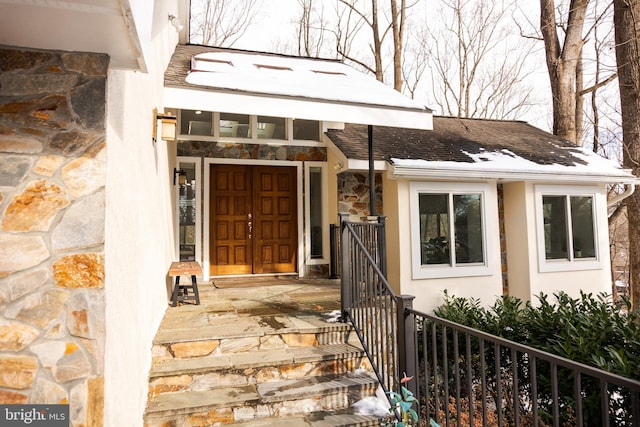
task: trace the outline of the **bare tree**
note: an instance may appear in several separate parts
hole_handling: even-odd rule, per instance
[[[190,41],[212,46],[229,47],[241,38],[260,12],[261,0],[192,0],[191,30]]]
[[[532,69],[528,64],[527,57],[533,49],[534,42],[526,39],[511,43],[509,12],[513,4],[486,0],[443,0],[433,22],[429,22],[422,43],[427,52],[431,74],[431,89],[434,104],[438,106],[442,113],[459,117],[516,118],[528,110],[532,103],[532,88],[523,82]]]
[[[623,149],[623,164],[632,170],[637,177],[640,173],[640,3],[636,0],[614,0],[614,22],[621,111],[622,115]],[[630,287],[631,300],[634,308],[640,308],[640,193],[636,192],[627,199],[628,232],[629,237]]]
[[[556,18],[556,6],[554,0],[540,0],[540,28],[545,46],[546,61],[552,94],[553,116],[553,133],[565,139],[578,144],[577,123],[576,117],[582,117],[582,110],[577,95],[582,88],[577,85],[581,82],[581,58],[584,41],[583,36],[584,24],[589,0],[570,0],[567,20],[561,25]],[[558,33],[561,29],[565,33],[562,45]]]
[[[312,0],[297,0],[299,8],[299,15],[295,23],[296,27],[297,41],[297,54],[310,57],[319,57],[325,50],[327,44],[326,39],[329,34],[328,25],[328,21],[325,16],[324,3]]]
[[[384,50],[385,42],[389,33],[393,34],[391,52],[394,87],[397,91],[402,91],[403,83],[403,58],[405,31],[407,20],[407,11],[417,3],[407,4],[407,0],[389,0],[388,4],[374,0],[361,1],[357,0],[338,0],[341,7],[338,13],[339,18],[336,32],[337,52],[342,59],[356,64],[365,70],[374,74],[379,81],[384,81],[385,75],[384,60],[387,56]],[[369,40],[369,53],[364,55],[362,51],[353,48],[354,42],[360,35],[360,31],[366,31],[370,29],[370,33],[359,40]]]

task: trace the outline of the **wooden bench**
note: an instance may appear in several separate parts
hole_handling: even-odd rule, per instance
[[[198,262],[172,262],[168,275],[176,278],[172,294],[172,306],[175,307],[179,302],[194,301],[196,305],[200,304],[197,282],[197,276],[202,274],[202,268]],[[180,284],[180,276],[191,276],[191,284]]]

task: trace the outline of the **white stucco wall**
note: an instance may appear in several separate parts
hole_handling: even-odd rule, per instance
[[[533,193],[528,194],[532,200],[527,200],[526,184],[523,182],[503,183],[504,215],[507,255],[509,294],[523,300],[530,300],[531,292],[530,284],[531,268],[537,267],[536,251],[529,248],[535,244],[536,235],[534,211],[527,207],[533,203]]]
[[[496,231],[487,233],[486,237],[488,246],[492,252],[488,259],[491,271],[490,275],[466,277],[456,277],[433,279],[413,279],[412,274],[411,238],[416,231],[411,229],[410,207],[410,181],[402,180],[398,181],[388,180],[384,183],[385,190],[384,194],[385,212],[388,218],[387,223],[387,236],[389,259],[388,267],[390,283],[401,293],[415,296],[414,308],[423,312],[430,313],[443,302],[443,293],[446,289],[450,295],[479,299],[483,305],[491,305],[502,293],[502,283],[500,263],[500,246],[498,228],[498,216],[497,193],[495,184],[490,185],[491,189],[485,201],[487,210],[485,220],[490,229]],[[393,196],[394,191],[398,196]]]
[[[599,268],[593,269],[550,272],[541,271],[537,245],[542,245],[537,236],[537,226],[535,184],[519,182],[505,185],[505,224],[507,239],[509,294],[536,303],[538,295],[542,292],[548,295],[563,291],[573,297],[578,297],[581,290],[588,293],[611,292],[611,277],[606,198],[606,189],[604,185],[597,185],[598,191],[596,195],[596,221]],[[578,188],[580,185],[562,184],[567,187]]]
[[[149,27],[152,57],[147,57],[148,73],[111,69],[108,80],[107,107],[107,163],[105,245],[106,339],[105,352],[104,427],[142,426],[148,388],[148,374],[151,362],[152,340],[168,304],[168,268],[174,257],[174,245],[172,208],[173,192],[171,176],[175,159],[175,145],[160,141],[153,143],[152,138],[154,108],[162,109],[163,73],[177,41],[177,32],[168,25],[166,3],[157,3],[147,16],[154,21]],[[146,2],[151,9],[155,4]]]

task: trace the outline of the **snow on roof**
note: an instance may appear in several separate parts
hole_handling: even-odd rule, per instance
[[[228,52],[210,52],[193,56],[191,71],[186,79],[188,83],[218,88],[266,94],[279,95],[382,106],[425,111],[425,106],[381,83],[371,76],[361,73],[342,63],[335,61],[306,58],[285,57],[255,54],[240,54]]]
[[[398,175],[419,175],[421,171],[428,170],[432,173],[442,174],[446,171],[461,173],[468,177],[489,177],[503,179],[542,176],[552,176],[556,179],[569,176],[573,178],[582,177],[591,181],[640,183],[638,179],[615,162],[597,155],[587,150],[575,147],[571,149],[572,155],[581,160],[571,165],[557,163],[549,164],[543,164],[532,161],[505,149],[496,152],[472,153],[461,151],[474,161],[470,163],[464,163],[452,161],[431,161],[416,159],[403,159],[391,158],[394,172]],[[559,151],[567,149],[564,147],[557,147]]]
[[[175,76],[171,75],[165,91],[169,106],[176,108],[205,109],[216,111],[291,117],[308,119],[426,129],[432,129],[432,112],[427,107],[369,76],[335,60],[308,58],[203,47],[191,55],[188,71],[181,77],[187,85],[175,82]],[[215,91],[217,96],[211,96],[211,91]],[[169,69],[178,67],[170,64]]]
[[[433,117],[434,129],[429,131],[383,127],[373,127],[374,159],[386,161],[392,174],[398,177],[413,178],[427,177],[435,179],[447,178],[458,179],[544,180],[563,181],[640,183],[639,179],[615,162],[523,122],[515,121],[442,117]],[[355,165],[368,157],[368,132],[366,126],[349,124],[342,130],[328,130],[327,135],[344,156]]]

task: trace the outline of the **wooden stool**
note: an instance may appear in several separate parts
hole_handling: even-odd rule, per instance
[[[174,277],[175,275],[175,283],[172,295],[172,305],[173,307],[177,306],[178,302],[194,301],[196,305],[200,304],[196,275],[202,275],[202,269],[198,262],[173,262],[170,267],[168,275]],[[180,284],[180,276],[191,276],[191,284]]]

